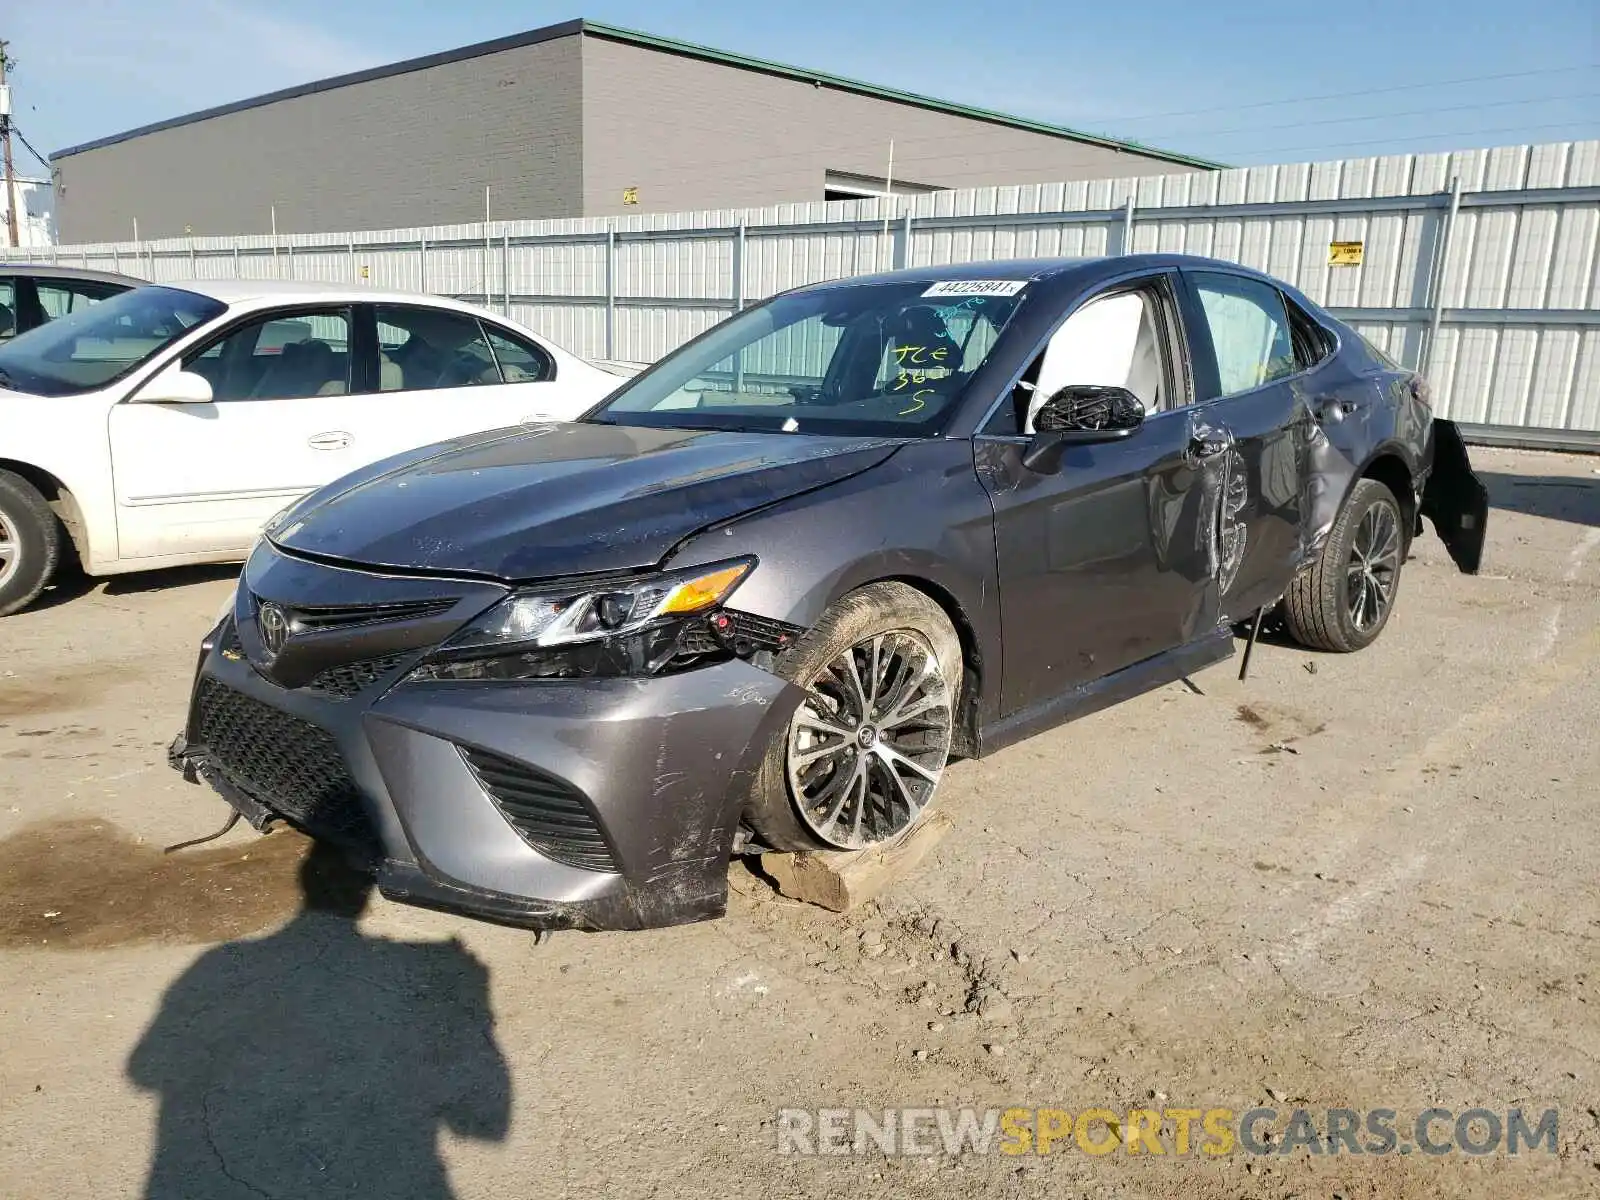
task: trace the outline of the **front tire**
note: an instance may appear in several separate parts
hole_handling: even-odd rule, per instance
[[[777,850],[864,849],[890,842],[905,832],[931,803],[948,759],[964,668],[959,639],[942,609],[925,594],[901,583],[885,582],[866,586],[840,600],[778,663],[775,671],[809,694],[767,752],[759,772],[748,818],[763,843]]]
[[[1360,650],[1374,642],[1385,627],[1396,601],[1407,542],[1401,505],[1387,486],[1373,479],[1362,479],[1355,484],[1313,567],[1296,578],[1284,598],[1283,608],[1289,632],[1304,647],[1342,653]]]
[[[55,573],[61,554],[61,525],[40,493],[22,477],[7,471],[0,471],[0,618],[15,612],[33,602]]]

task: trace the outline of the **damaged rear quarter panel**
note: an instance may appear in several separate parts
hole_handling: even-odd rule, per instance
[[[1330,320],[1325,325],[1339,345],[1322,364],[1294,378],[1296,401],[1310,418],[1302,448],[1305,455],[1303,518],[1299,558],[1301,568],[1309,565],[1321,550],[1353,486],[1370,472],[1394,477],[1384,480],[1407,494],[1396,495],[1404,510],[1414,518],[1416,511],[1416,491],[1425,472],[1425,452],[1431,415],[1419,377],[1408,371],[1389,368],[1372,357],[1355,331]],[[1374,472],[1374,465],[1386,457],[1396,460],[1402,472]],[[1403,472],[1409,482],[1401,488],[1397,477]],[[1304,298],[1290,292],[1306,308]]]

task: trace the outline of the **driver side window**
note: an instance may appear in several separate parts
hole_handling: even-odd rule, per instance
[[[1187,399],[1179,396],[1167,335],[1169,302],[1165,283],[1160,279],[1136,286],[1117,285],[1114,291],[1095,297],[1073,312],[1051,337],[1040,356],[1024,375],[1015,398],[1015,420],[1024,435],[1035,433],[1035,417],[1048,399],[1065,386],[1083,385],[1124,387],[1141,401],[1149,414],[1180,407]]]
[[[211,385],[215,402],[301,398],[347,394],[350,390],[350,320],[347,310],[297,312],[281,311],[240,326],[213,343],[184,357],[183,369],[204,376]]]

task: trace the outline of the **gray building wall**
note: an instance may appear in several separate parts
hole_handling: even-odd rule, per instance
[[[486,183],[495,218],[538,218],[582,215],[582,85],[580,37],[568,36],[520,48],[311,92],[56,157],[58,226],[63,242],[127,240],[137,217],[140,238],[208,234],[269,233],[275,204],[279,232],[318,232],[388,228],[482,220]]]
[[[491,219],[540,219],[822,200],[828,172],[883,180],[890,139],[895,141],[894,180],[915,190],[1175,173],[1201,168],[937,109],[633,41],[622,31],[571,22],[508,39],[326,81],[99,142],[55,156],[58,230],[63,243],[108,242],[131,238],[136,218],[140,238],[270,233],[275,208],[278,233],[344,232],[474,222],[484,219],[487,184]],[[628,188],[637,189],[637,205],[623,203]]]
[[[911,183],[956,188],[1002,183],[1047,182],[1185,172],[1200,168],[839,89],[589,35],[584,36],[583,211],[586,216],[744,206],[823,199],[825,173],[833,171],[884,179],[890,138],[895,140],[894,177]],[[624,188],[638,188],[638,206],[623,204]]]

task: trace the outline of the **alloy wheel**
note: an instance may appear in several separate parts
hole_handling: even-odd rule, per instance
[[[1400,541],[1399,526],[1393,508],[1388,504],[1374,503],[1364,514],[1352,540],[1350,557],[1347,567],[1347,602],[1350,619],[1355,629],[1364,633],[1377,627],[1385,619],[1393,598],[1400,562]]]
[[[0,511],[0,586],[4,586],[17,571],[21,560],[21,548],[20,541],[15,525],[4,511]]]
[[[952,727],[951,689],[928,640],[913,630],[896,630],[868,637],[840,654],[808,684],[808,696],[791,720],[786,759],[788,781],[802,820],[819,839],[835,848],[858,849],[888,841],[911,825],[931,801],[948,757]]]

